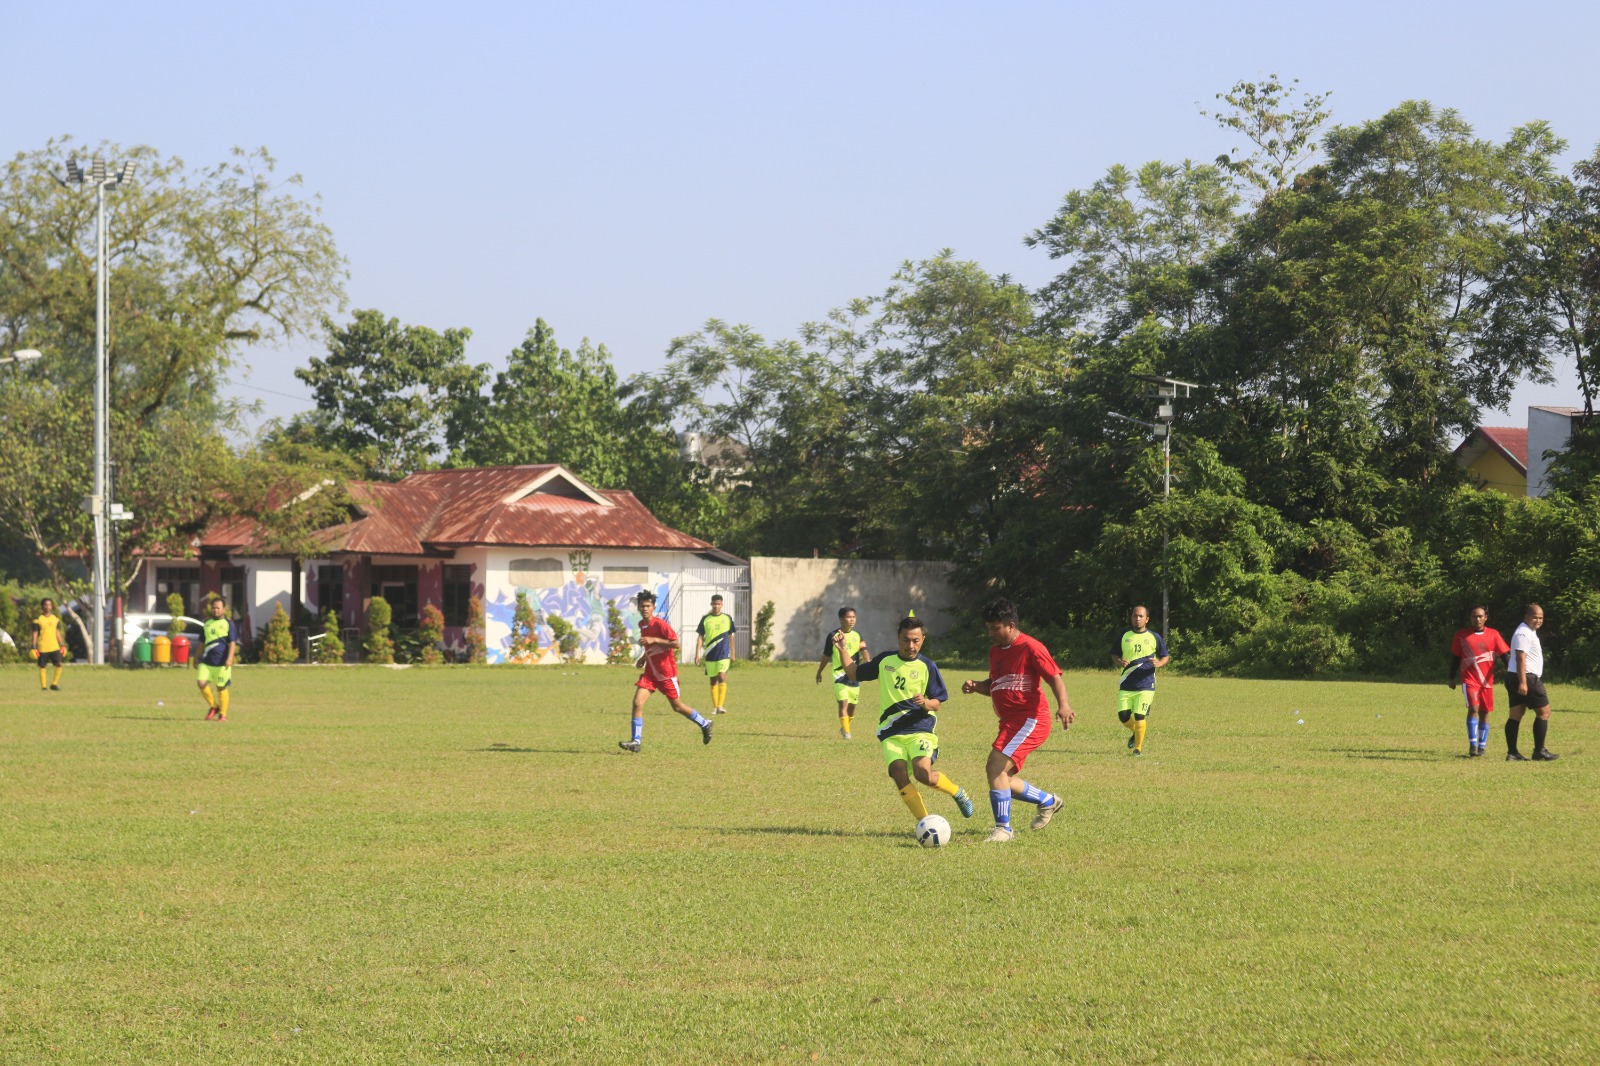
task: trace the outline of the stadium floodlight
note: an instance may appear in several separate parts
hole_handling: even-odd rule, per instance
[[[1114,411],[1107,411],[1109,417],[1146,427],[1154,437],[1162,441],[1163,461],[1163,506],[1170,500],[1171,476],[1171,442],[1175,418],[1174,399],[1190,397],[1195,390],[1206,386],[1170,378],[1145,375],[1136,376],[1154,385],[1149,394],[1159,400],[1156,423],[1130,417]],[[1168,567],[1170,532],[1164,519],[1162,554],[1162,617],[1161,634],[1163,641],[1170,642],[1169,615],[1169,586]]]
[[[90,643],[90,662],[101,666],[105,661],[106,608],[109,588],[108,543],[111,524],[112,492],[108,441],[109,435],[109,370],[106,346],[109,297],[105,190],[130,181],[135,170],[132,162],[125,163],[114,172],[103,158],[94,158],[87,173],[73,156],[67,163],[67,183],[81,185],[92,182],[95,187],[97,205],[96,368],[94,407],[94,462],[92,500],[96,501],[93,517],[94,552],[93,589],[93,639]]]

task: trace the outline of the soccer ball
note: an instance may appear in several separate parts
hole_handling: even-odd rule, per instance
[[[948,843],[952,833],[950,824],[944,817],[930,814],[919,821],[916,827],[915,834],[918,841],[924,848],[934,848],[941,847]]]

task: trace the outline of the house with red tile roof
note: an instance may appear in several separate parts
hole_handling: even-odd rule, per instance
[[[299,561],[267,553],[254,542],[255,523],[247,518],[218,523],[195,543],[197,559],[147,561],[142,586],[129,596],[132,609],[163,610],[167,593],[178,591],[192,611],[206,594],[217,591],[241,610],[249,626],[260,628],[280,603],[287,609],[296,599],[319,617],[331,608],[347,631],[360,629],[371,598],[382,595],[391,605],[397,626],[414,627],[424,604],[435,604],[445,615],[447,648],[463,645],[470,597],[484,600],[489,661],[507,661],[517,590],[525,591],[535,611],[567,620],[580,633],[580,656],[602,662],[610,647],[606,607],[615,602],[633,630],[639,620],[631,598],[643,588],[658,594],[658,611],[682,632],[693,628],[712,591],[722,591],[731,603],[749,603],[747,562],[659,522],[631,492],[595,489],[559,464],[423,471],[396,482],[352,482],[348,521],[319,531],[323,556]],[[541,641],[541,659],[555,659],[547,623]],[[749,626],[747,605],[736,619],[742,631]]]
[[[1479,427],[1466,437],[1454,451],[1455,462],[1466,470],[1480,488],[1495,490],[1508,495],[1521,497],[1528,495],[1528,430],[1518,427]]]

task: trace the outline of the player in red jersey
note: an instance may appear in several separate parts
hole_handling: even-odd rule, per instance
[[[1039,806],[1031,828],[1042,830],[1064,805],[1062,798],[1039,789],[1018,777],[1030,753],[1047,739],[1052,729],[1048,703],[1041,688],[1046,684],[1055,695],[1058,717],[1064,730],[1070,727],[1075,718],[1059,668],[1043,645],[1019,630],[1017,610],[1007,599],[998,599],[985,606],[982,615],[991,644],[989,678],[963,682],[962,692],[990,696],[1000,727],[987,761],[991,803],[996,825],[985,842],[1006,842],[1014,838],[1009,815],[1013,797]]]
[[[1471,627],[1458,630],[1452,641],[1449,683],[1453,689],[1459,681],[1463,689],[1467,711],[1467,728],[1469,740],[1469,757],[1482,756],[1485,752],[1489,731],[1489,716],[1493,710],[1496,657],[1507,655],[1510,649],[1500,632],[1486,627],[1488,615],[1485,607],[1477,606],[1468,613]]]
[[[643,671],[637,683],[632,706],[631,740],[619,743],[619,748],[638,754],[642,746],[643,708],[651,692],[661,692],[668,700],[673,710],[689,719],[701,728],[704,745],[711,743],[713,727],[711,722],[681,700],[676,660],[679,644],[678,635],[665,620],[655,615],[656,595],[646,590],[636,596],[635,601],[641,615],[640,642],[643,652],[638,662]]]

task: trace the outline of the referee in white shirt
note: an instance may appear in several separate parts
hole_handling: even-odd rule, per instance
[[[1530,708],[1536,713],[1533,729],[1534,750],[1531,757],[1533,761],[1553,761],[1559,757],[1545,747],[1551,707],[1542,679],[1543,657],[1538,632],[1543,622],[1543,610],[1539,604],[1530,604],[1525,608],[1524,619],[1513,634],[1510,644],[1511,649],[1505,679],[1508,697],[1509,714],[1504,729],[1508,748],[1507,761],[1527,761],[1518,749],[1518,734],[1523,713]]]

